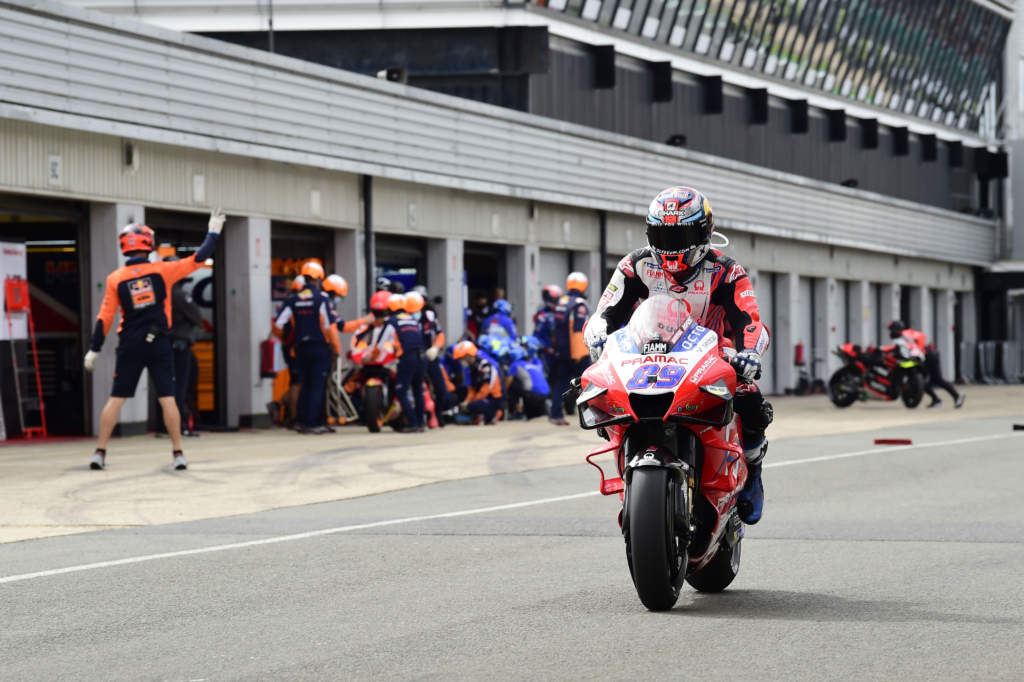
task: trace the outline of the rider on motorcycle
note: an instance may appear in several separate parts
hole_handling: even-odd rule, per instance
[[[743,521],[751,525],[760,520],[764,499],[761,469],[767,446],[764,430],[772,420],[772,407],[763,397],[754,380],[760,377],[762,357],[769,344],[769,332],[761,321],[753,289],[743,267],[711,246],[710,242],[714,229],[711,207],[707,199],[695,189],[679,186],[663,190],[651,202],[646,220],[647,247],[635,250],[621,260],[584,330],[585,341],[591,349],[601,346],[609,334],[627,324],[637,303],[657,293],[687,300],[696,322],[718,333],[720,337],[733,339],[737,353],[733,361],[739,380],[734,406],[742,421],[742,440],[749,471],[748,480],[739,498],[738,510]]]

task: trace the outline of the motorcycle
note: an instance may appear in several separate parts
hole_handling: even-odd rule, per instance
[[[402,413],[397,397],[393,395],[394,377],[394,370],[397,359],[394,349],[373,344],[365,345],[361,344],[349,352],[349,357],[357,367],[355,373],[346,383],[348,387],[356,390],[361,383],[363,415],[364,422],[370,433],[379,433],[384,425],[390,423],[396,428],[402,426],[396,422]]]
[[[829,399],[838,407],[848,407],[858,400],[873,398],[890,401],[900,399],[907,408],[916,408],[923,399],[926,380],[924,365],[924,354],[917,347],[903,343],[883,348],[870,348],[865,352],[857,345],[847,343],[839,346],[832,352],[845,362],[831,377],[828,384]]]
[[[600,356],[575,385],[575,403],[582,429],[596,430],[609,442],[592,450],[585,459],[601,472],[600,493],[620,496],[619,524],[625,541],[627,562],[637,594],[648,610],[669,610],[678,599],[684,580],[700,592],[722,592],[738,574],[743,527],[736,509],[737,497],[749,476],[742,449],[740,420],[732,408],[737,389],[737,375],[720,346],[718,334],[695,323],[685,301],[665,296],[651,296],[636,309],[627,327],[610,334]],[[604,453],[613,453],[618,478],[606,478],[605,469],[593,459]]]

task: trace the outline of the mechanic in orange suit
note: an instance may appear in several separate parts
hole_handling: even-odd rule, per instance
[[[90,462],[90,469],[100,470],[105,468],[106,447],[127,398],[133,397],[143,370],[148,368],[172,443],[172,466],[178,470],[187,469],[187,463],[181,448],[180,415],[175,400],[174,358],[168,333],[172,322],[171,291],[174,284],[202,267],[213,254],[226,217],[217,208],[210,215],[207,237],[193,257],[176,261],[149,262],[149,256],[155,245],[155,233],[148,226],[132,223],[122,229],[119,240],[122,252],[127,258],[125,266],[114,271],[107,277],[105,293],[84,364],[86,370],[93,371],[97,357],[120,309],[121,315],[115,372],[111,395],[101,413],[96,450]]]

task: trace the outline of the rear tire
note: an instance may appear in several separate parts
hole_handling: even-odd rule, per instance
[[[911,409],[916,407],[923,401],[925,384],[923,375],[918,371],[911,371],[907,376],[901,395],[901,400],[906,407]]]
[[[834,405],[841,408],[849,407],[859,398],[860,374],[850,367],[844,367],[836,371],[829,380],[828,389],[829,396]],[[852,386],[858,386],[855,391]]]
[[[629,533],[627,539],[627,554],[634,583],[640,600],[649,610],[659,611],[671,609],[678,599],[686,567],[685,551],[681,551],[675,533],[674,512],[670,487],[670,471],[660,468],[638,468],[633,472],[627,496]]]
[[[724,541],[715,556],[706,566],[687,577],[686,581],[699,592],[714,593],[723,591],[735,578],[739,571],[742,538],[731,548]]]
[[[372,433],[380,433],[383,422],[383,394],[381,386],[366,386],[364,390],[365,418],[367,429]]]

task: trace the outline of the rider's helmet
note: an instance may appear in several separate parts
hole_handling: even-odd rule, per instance
[[[422,311],[425,304],[424,297],[418,292],[414,291],[405,295],[405,312],[412,314]]]
[[[688,302],[684,299],[658,294],[647,299],[636,308],[628,324],[628,334],[641,353],[665,353],[671,351],[690,327],[694,324]]]
[[[584,273],[576,271],[569,274],[566,281],[566,289],[570,291],[575,290],[582,292],[585,292],[588,285],[588,279]]]
[[[322,280],[326,274],[323,267],[317,260],[309,260],[304,263],[301,268],[301,274],[308,279],[312,278],[313,279]]]
[[[306,286],[306,282],[305,277],[300,274],[294,277],[291,283],[291,289],[295,291],[301,291]]]
[[[546,285],[542,291],[542,298],[545,304],[550,306],[554,306],[559,298],[563,295],[562,289],[556,285]]]
[[[452,351],[452,355],[455,360],[466,364],[473,361],[477,353],[477,348],[475,344],[467,339],[456,343]]]
[[[903,322],[899,320],[893,320],[888,326],[889,333],[891,339],[895,339],[900,337],[906,328]]]
[[[714,230],[714,223],[710,204],[705,196],[693,188],[678,186],[662,190],[650,203],[646,220],[646,233],[649,246],[657,257],[663,270],[671,274],[684,273],[693,268],[703,260],[710,248],[710,240]]]
[[[392,295],[389,291],[378,291],[371,297],[369,305],[371,311],[375,317],[380,318],[386,317],[389,312],[389,300]]]
[[[348,290],[348,285],[346,280],[338,274],[333,274],[328,276],[324,282],[323,289],[327,292],[336,294],[338,296],[347,296]]]
[[[511,306],[507,300],[503,299],[497,299],[492,305],[492,312],[498,314],[502,314],[506,316],[510,316],[512,312]]]
[[[123,254],[127,254],[133,252],[149,252],[153,251],[155,244],[155,234],[153,230],[147,226],[137,223],[130,223],[122,229],[119,236],[120,246]]]
[[[395,313],[404,311],[406,304],[406,297],[402,294],[394,293],[389,296],[387,307],[389,311]]]

